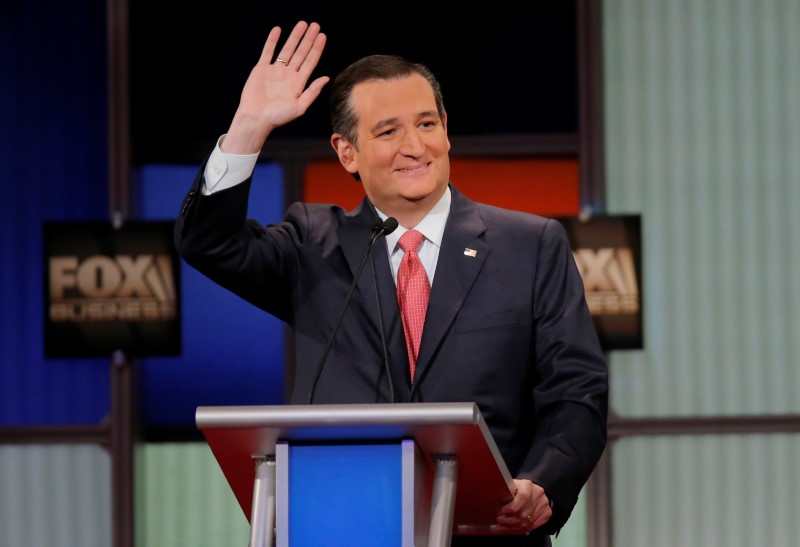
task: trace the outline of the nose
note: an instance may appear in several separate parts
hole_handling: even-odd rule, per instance
[[[400,153],[403,155],[411,157],[419,157],[425,152],[425,144],[420,134],[415,130],[411,130],[404,133],[404,136],[401,144]]]

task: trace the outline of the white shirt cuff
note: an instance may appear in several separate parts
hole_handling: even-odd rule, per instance
[[[225,135],[222,135],[218,140],[205,167],[204,176],[205,183],[202,188],[203,195],[208,195],[234,186],[242,182],[252,175],[259,156],[258,152],[254,154],[241,155],[226,153],[221,150],[220,145]]]

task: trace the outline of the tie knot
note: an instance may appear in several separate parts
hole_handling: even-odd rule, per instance
[[[399,238],[398,243],[405,253],[406,252],[411,251],[416,252],[424,240],[423,234],[415,230],[410,230],[406,232]]]

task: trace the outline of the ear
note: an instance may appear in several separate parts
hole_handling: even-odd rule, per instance
[[[442,116],[442,122],[445,133],[445,135],[447,139],[447,146],[448,152],[450,151],[451,147],[451,146],[448,135],[447,134],[447,116],[446,111]]]
[[[357,151],[355,147],[347,138],[340,134],[334,133],[331,137],[331,145],[338,156],[341,164],[350,174],[354,174],[358,172],[357,163]]]

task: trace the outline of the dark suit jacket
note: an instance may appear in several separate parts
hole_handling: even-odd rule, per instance
[[[380,238],[373,249],[379,306],[369,262],[359,280],[316,387],[314,403],[389,403],[389,383],[385,371],[378,313],[382,310],[390,361],[390,373],[397,402],[477,402],[511,474],[540,484],[554,503],[554,516],[541,532],[554,533],[564,524],[605,446],[608,382],[606,365],[585,300],[583,284],[562,226],[558,221],[472,202],[451,185],[452,201],[433,282],[414,383],[409,382],[407,355],[385,241]],[[296,336],[296,367],[291,404],[305,404],[313,378],[356,272],[364,257],[376,214],[367,198],[352,213],[334,205],[294,203],[281,222],[266,227],[246,218],[250,181],[209,196],[201,196],[202,169],[184,203],[175,230],[176,245],[186,262],[232,292],[290,324]]]

